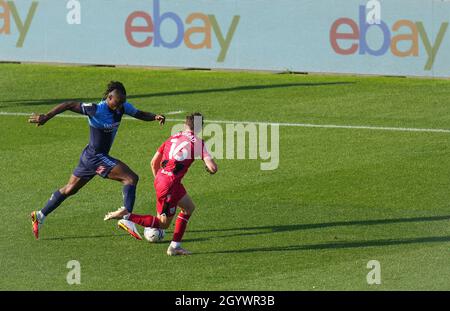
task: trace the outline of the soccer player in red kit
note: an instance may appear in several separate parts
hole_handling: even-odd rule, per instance
[[[196,158],[202,159],[206,166],[206,170],[211,174],[217,173],[217,166],[215,162],[209,154],[203,140],[195,135],[202,129],[203,123],[203,116],[199,113],[195,113],[186,117],[185,130],[172,136],[163,143],[155,154],[151,162],[152,173],[155,177],[154,186],[156,191],[157,203],[157,216],[147,215],[139,215],[130,213],[123,217],[119,222],[119,227],[125,230],[137,239],[141,238],[134,225],[135,223],[145,227],[149,227],[165,229],[169,227],[176,212],[177,205],[181,210],[177,217],[172,241],[167,251],[167,255],[188,255],[191,253],[181,247],[181,241],[189,219],[196,207],[187,193],[181,181]],[[121,208],[118,211],[109,213],[105,216],[105,220],[122,218],[121,213]]]

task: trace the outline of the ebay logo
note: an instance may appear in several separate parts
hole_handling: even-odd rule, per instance
[[[366,20],[366,6],[362,5],[359,8],[359,19],[358,23],[352,19],[348,18],[341,18],[336,20],[332,25],[330,31],[330,42],[333,49],[337,54],[344,55],[352,55],[356,53],[360,55],[383,56],[389,51],[396,57],[419,57],[419,43],[421,42],[428,56],[424,70],[431,70],[435,61],[444,38],[448,27],[449,22],[443,22],[434,41],[431,41],[423,22],[404,19],[399,20],[394,23],[391,28],[382,20],[376,24],[369,24]],[[378,29],[382,44],[378,47],[369,46],[367,39],[367,33],[371,28]],[[347,30],[344,32],[342,29],[345,24]],[[343,47],[343,40],[347,43]],[[403,43],[400,48],[399,46],[402,41]]]
[[[19,34],[18,41],[17,39],[16,47],[20,48],[24,46],[23,45],[30,27],[39,3],[37,1],[33,1],[30,6],[26,14],[21,14],[18,10],[14,1],[8,1],[0,0],[0,35],[12,35],[11,26],[14,21],[15,25]]]
[[[211,49],[213,44],[212,41],[213,34],[220,47],[220,52],[216,62],[224,62],[240,19],[240,15],[235,15],[232,20],[228,29],[224,34],[223,27],[219,24],[215,15],[196,12],[192,13],[183,20],[179,15],[174,12],[161,12],[160,5],[160,0],[153,0],[153,12],[149,13],[142,11],[136,11],[130,14],[126,20],[125,25],[125,35],[128,42],[131,46],[138,48],[144,48],[149,47],[173,49],[177,48],[182,44],[189,48],[194,50],[205,49]],[[175,35],[171,35],[169,38],[162,36],[162,27],[175,26]],[[138,19],[139,23],[135,23]]]

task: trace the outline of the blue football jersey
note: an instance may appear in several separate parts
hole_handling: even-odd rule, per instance
[[[81,103],[81,113],[88,116],[90,129],[90,140],[86,150],[88,153],[95,154],[108,154],[110,150],[124,114],[134,116],[138,111],[133,105],[127,102],[123,105],[122,109],[112,110],[110,109],[105,100],[97,104],[89,103]]]

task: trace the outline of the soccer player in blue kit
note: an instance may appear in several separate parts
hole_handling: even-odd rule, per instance
[[[123,183],[124,215],[132,212],[135,200],[136,188],[139,178],[126,164],[110,156],[109,153],[123,115],[126,114],[143,121],[158,121],[162,126],[165,122],[164,116],[138,110],[126,100],[126,90],[122,83],[117,81],[111,81],[108,85],[102,101],[98,104],[84,103],[72,101],[61,103],[46,114],[34,114],[29,118],[29,122],[42,126],[56,115],[68,110],[88,116],[90,131],[90,140],[80,157],[79,163],[66,185],[54,192],[43,209],[31,212],[32,230],[37,240],[39,236],[39,230],[45,218],[70,196],[74,195],[96,175]]]

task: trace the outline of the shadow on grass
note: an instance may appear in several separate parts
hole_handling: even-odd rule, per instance
[[[221,232],[242,231],[240,232],[218,236],[214,236],[214,238],[226,238],[236,236],[248,236],[281,232],[314,229],[319,229],[342,226],[362,226],[422,222],[450,220],[450,215],[439,216],[406,218],[383,219],[369,220],[349,221],[309,224],[305,224],[278,226],[265,226],[242,228],[231,228],[203,230],[193,230],[190,232]],[[258,252],[287,251],[316,250],[354,248],[374,247],[398,245],[427,243],[450,242],[450,236],[433,236],[429,237],[423,237],[404,239],[386,239],[380,240],[331,242],[327,243],[303,245],[279,246],[217,251],[215,252],[201,252],[195,254],[230,253],[245,253]]]
[[[250,248],[246,249],[226,250],[210,252],[199,252],[194,254],[221,254],[242,253],[265,252],[282,252],[291,251],[314,250],[340,249],[351,248],[379,247],[382,246],[404,245],[411,244],[436,243],[441,242],[450,242],[450,236],[433,236],[429,237],[422,237],[406,239],[395,239],[373,240],[365,241],[343,242],[338,242],[318,244],[302,245],[278,246],[272,247]]]
[[[195,230],[190,230],[190,232],[221,232],[242,231],[223,236],[226,237],[263,234],[280,232],[291,231],[296,231],[312,229],[319,229],[344,226],[362,226],[377,225],[390,224],[403,223],[424,222],[437,221],[450,220],[450,215],[444,215],[442,216],[419,217],[411,218],[404,218],[382,219],[367,220],[345,221],[323,223],[305,224],[283,225],[271,226],[242,227],[217,229]]]
[[[53,237],[45,238],[40,238],[40,240],[52,241],[56,240],[65,241],[63,240],[80,239],[97,239],[104,238],[119,237],[128,236],[127,232],[122,234],[118,234],[98,235],[88,235],[68,236]]]
[[[87,239],[95,239],[110,238],[125,237],[130,239],[131,240],[135,240],[126,233],[121,233],[119,234],[95,235],[90,235],[68,236],[52,237],[44,238],[40,238],[40,240],[51,241],[63,241],[68,240]],[[184,239],[183,242],[201,242],[209,240],[209,238],[195,238],[191,239]],[[170,237],[167,241],[167,239],[161,242],[170,242]]]
[[[197,90],[176,91],[170,92],[165,92],[131,95],[127,96],[127,100],[133,99],[137,99],[157,97],[177,96],[184,95],[204,94],[213,93],[231,92],[244,91],[259,90],[280,88],[299,87],[331,86],[336,85],[341,85],[354,84],[357,82],[321,82],[317,83],[290,83],[266,85],[254,85],[225,88],[217,88]],[[45,99],[29,100],[25,99],[21,100],[0,100],[0,108],[4,108],[16,106],[34,106],[56,104],[69,100],[74,101],[86,102],[93,101],[100,101],[100,96],[95,98],[73,98]],[[3,106],[1,103],[10,103]]]
[[[364,226],[403,223],[424,222],[450,220],[450,215],[437,216],[408,218],[382,219],[370,220],[348,221],[322,223],[272,226],[266,226],[230,228],[199,230],[187,230],[193,233],[204,233],[225,232],[240,231],[234,233],[222,235],[214,235],[210,237],[205,237],[188,239],[182,240],[185,242],[202,242],[217,238],[226,238],[238,236],[247,236],[267,234],[281,232],[298,231],[312,229],[319,229],[342,226]],[[450,236],[442,237],[428,237],[412,239],[396,239],[367,241],[345,242],[336,242],[324,244],[291,246],[287,247],[271,247],[237,250],[222,251],[221,253],[268,251],[310,250],[315,249],[340,248],[366,247],[375,246],[384,246],[402,244],[424,243],[431,242],[450,242]],[[67,236],[59,237],[42,238],[40,239],[49,241],[54,240],[85,239],[93,239],[128,236],[128,234],[124,233],[122,234],[94,235]]]

